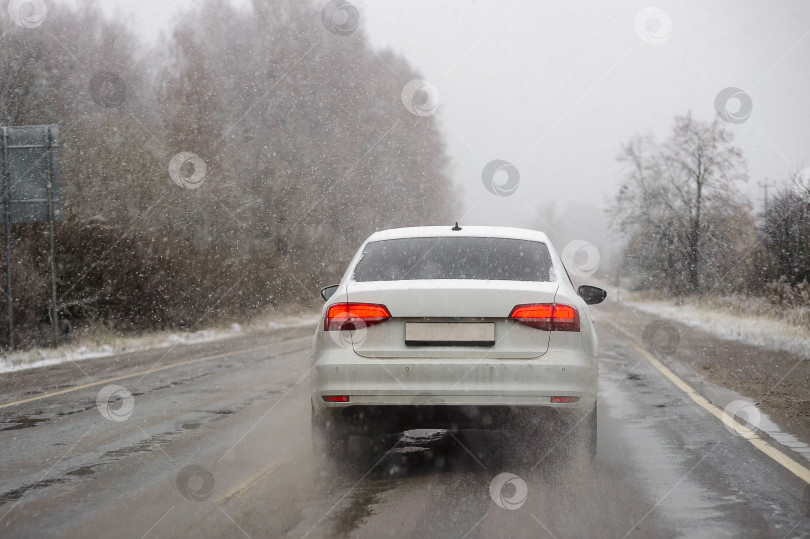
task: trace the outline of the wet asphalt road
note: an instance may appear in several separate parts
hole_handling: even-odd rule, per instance
[[[554,442],[538,434],[523,442],[537,451],[515,451],[509,436],[499,431],[443,432],[414,430],[398,440],[391,451],[373,453],[355,445],[355,464],[333,467],[319,464],[310,452],[308,379],[311,328],[288,329],[236,339],[144,352],[4,375],[2,396],[0,414],[0,536],[239,537],[410,536],[421,537],[810,537],[810,492],[806,483],[729,429],[662,375],[629,341],[635,333],[620,331],[621,315],[604,309],[597,317],[601,353],[598,455],[593,463],[551,450]],[[526,483],[525,502],[517,509],[500,508],[489,494],[492,480],[504,471]],[[96,402],[100,390],[113,383],[132,393],[132,400],[112,401],[104,418]],[[518,493],[515,481],[501,491],[508,501]],[[672,370],[683,371],[674,358],[665,359]],[[807,467],[806,458],[790,454]]]

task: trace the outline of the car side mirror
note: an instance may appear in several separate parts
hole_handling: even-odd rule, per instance
[[[582,285],[577,288],[577,294],[589,305],[600,304],[607,296],[607,292],[603,289],[594,286]]]
[[[320,294],[323,299],[327,300],[333,296],[337,289],[339,285],[331,285],[321,289]]]

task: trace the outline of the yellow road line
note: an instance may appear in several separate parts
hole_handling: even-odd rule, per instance
[[[311,337],[303,337],[298,339],[292,339],[255,347],[195,359],[154,368],[129,374],[113,377],[98,381],[51,392],[12,402],[0,404],[0,409],[19,405],[85,389],[96,386],[103,385],[122,380],[163,371],[175,368],[240,354],[248,353],[283,344],[305,340],[311,340]]]
[[[738,423],[731,417],[698,393],[688,384],[647,351],[635,343],[623,329],[610,322],[605,321],[623,334],[631,346],[646,359],[660,372],[680,389],[688,395],[692,400],[742,436],[758,449],[789,471],[810,485],[810,470],[776,448],[763,439],[752,430]]]

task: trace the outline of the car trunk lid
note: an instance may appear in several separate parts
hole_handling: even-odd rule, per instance
[[[549,332],[526,326],[510,320],[508,315],[516,305],[530,303],[553,303],[559,285],[554,282],[543,282],[448,279],[444,280],[431,280],[352,282],[347,287],[348,301],[386,305],[392,317],[383,323],[353,331],[352,340],[354,350],[359,356],[378,358],[529,358],[542,356],[548,350]]]

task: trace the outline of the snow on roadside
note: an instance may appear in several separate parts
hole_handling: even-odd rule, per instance
[[[723,339],[736,341],[774,351],[783,351],[791,353],[810,360],[810,336],[806,329],[774,318],[759,316],[744,317],[696,305],[676,305],[671,302],[662,301],[648,302],[628,301],[626,304],[644,312],[681,323],[688,326],[703,330]]]
[[[203,343],[230,338],[252,331],[267,329],[278,329],[314,326],[319,317],[308,314],[302,315],[267,318],[249,325],[247,329],[236,323],[227,328],[200,330],[186,333],[172,332],[163,332],[135,337],[125,337],[115,338],[109,343],[104,344],[84,342],[62,346],[56,349],[50,348],[42,348],[10,353],[0,356],[0,374],[49,366],[71,361],[78,361],[153,349],[167,348],[171,346]]]

